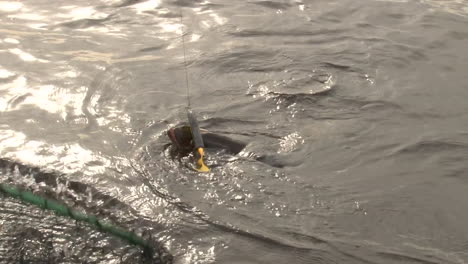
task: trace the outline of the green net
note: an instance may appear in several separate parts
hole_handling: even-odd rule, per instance
[[[108,216],[103,221],[93,214],[85,214],[83,209],[77,210],[54,199],[50,199],[52,192],[44,191],[31,191],[23,184],[18,184],[20,187],[8,183],[1,183],[0,190],[0,263],[162,263],[172,263],[172,257],[162,245],[147,233],[138,232],[127,228],[128,224],[123,227],[115,225],[116,220],[110,221]],[[35,168],[0,158],[0,179],[5,182],[12,178],[17,179],[26,176],[41,184],[48,183],[49,187],[60,182],[58,174],[51,172],[44,172]],[[105,195],[96,193],[96,197],[114,204],[114,208],[118,208],[118,202]],[[67,183],[68,188],[83,191],[84,187],[79,183]]]

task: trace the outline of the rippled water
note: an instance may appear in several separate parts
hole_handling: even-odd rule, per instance
[[[468,3],[464,0],[369,0],[197,1],[193,0],[59,1],[0,1],[0,156],[32,165],[65,173],[57,176],[60,180],[78,182],[117,201],[119,206],[98,202],[84,192],[69,196],[69,200],[87,199],[90,208],[102,207],[102,217],[112,214],[117,221],[149,230],[173,255],[176,263],[468,263],[468,162]],[[186,98],[181,35],[184,31],[193,105],[202,127],[249,143],[239,156],[210,154],[209,162],[214,168],[210,174],[197,174],[187,168],[187,160],[172,160],[166,148],[166,129],[185,120]],[[110,254],[70,241],[65,259],[55,258],[56,263],[132,263],[137,260]],[[0,219],[4,230],[14,228],[8,209],[24,216],[22,226],[28,226],[37,210],[2,197]],[[73,238],[77,232],[67,221],[61,230],[30,224],[31,233],[58,234],[65,240]],[[253,160],[251,155],[266,155],[274,166]],[[109,242],[116,252],[129,252],[123,243]],[[65,242],[55,239],[51,245],[57,253]],[[22,185],[21,174],[9,180]],[[2,248],[12,247],[3,240]]]

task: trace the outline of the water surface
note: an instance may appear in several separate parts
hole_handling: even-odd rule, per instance
[[[117,205],[98,202],[86,192],[67,196],[67,202],[87,201],[82,207],[105,218],[111,218],[129,227],[146,229],[173,254],[176,263],[468,263],[468,184],[467,180],[468,130],[468,3],[460,0],[379,1],[375,0],[205,1],[57,1],[0,1],[0,156],[63,173],[59,180],[79,182],[118,201]],[[40,252],[50,252],[33,261],[65,263],[133,263],[139,260],[131,247],[88,230],[83,238],[96,237],[109,252],[96,249],[100,242],[65,242],[80,233],[62,218],[61,228],[34,225],[36,209],[2,197],[0,219],[7,230],[18,230],[8,210],[13,210],[24,226],[50,239],[50,247],[41,246]],[[249,143],[241,155],[211,154],[208,162],[214,167],[210,174],[198,174],[187,168],[188,160],[172,160],[165,145],[169,142],[164,133],[168,128],[185,120],[186,93],[181,33],[184,34],[192,107],[198,114],[202,127]],[[25,185],[24,175],[3,175],[2,180]],[[12,250],[7,238],[0,246],[12,256],[6,263],[22,252]],[[268,155],[271,164],[255,161],[254,155]],[[59,192],[68,193],[66,186]]]

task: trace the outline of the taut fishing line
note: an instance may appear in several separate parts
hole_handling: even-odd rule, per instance
[[[180,21],[182,29],[181,38],[182,38],[183,54],[183,59],[185,74],[186,87],[187,103],[189,109],[191,107],[190,100],[190,92],[189,81],[187,65],[186,58],[185,38],[185,34],[183,28],[183,20],[182,9],[180,9]]]
[[[199,127],[198,122],[194,113],[191,108],[190,95],[191,97],[189,82],[187,65],[186,60],[185,39],[184,35],[184,31],[182,29],[182,39],[183,55],[185,74],[186,79],[187,101],[187,116],[189,123],[191,131],[193,144],[194,144],[194,153],[196,157],[196,163],[197,167],[195,169],[199,172],[209,172],[210,170],[205,164],[204,160],[205,154],[205,148],[202,136]],[[182,9],[180,9],[180,20],[183,28],[183,18]]]

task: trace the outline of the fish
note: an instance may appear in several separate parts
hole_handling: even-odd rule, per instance
[[[222,151],[227,154],[235,156],[240,154],[244,150],[248,143],[236,140],[229,137],[208,131],[204,129],[200,129],[201,134],[206,150],[215,154],[218,151]],[[171,142],[173,156],[183,157],[188,155],[194,150],[195,146],[192,138],[191,129],[188,124],[182,123],[167,130],[167,135]],[[292,164],[280,155],[274,154],[258,154],[250,153],[250,156],[255,160],[277,168],[283,168]]]

